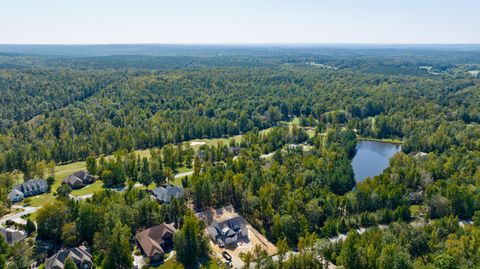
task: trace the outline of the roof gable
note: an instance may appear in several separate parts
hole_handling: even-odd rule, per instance
[[[177,186],[168,185],[166,188],[162,187],[158,187],[153,190],[153,192],[156,198],[161,201],[166,202],[170,202],[173,197],[177,199],[183,197],[183,189]]]
[[[63,181],[64,184],[73,185],[84,185],[95,182],[95,178],[87,172],[83,170],[82,171],[78,171],[64,178]]]
[[[30,179],[28,181],[18,185],[14,186],[13,189],[18,191],[25,195],[27,192],[27,194],[33,192],[43,192],[47,190],[48,188],[48,184],[46,180],[42,179]]]
[[[27,236],[25,233],[15,230],[7,228],[0,228],[0,235],[3,236],[9,245],[12,245],[26,238]]]
[[[81,247],[72,248],[64,250],[58,252],[46,260],[45,264],[47,269],[53,268],[59,266],[57,267],[63,268],[65,260],[69,257],[77,264],[92,263],[92,255],[85,246],[79,246]]]
[[[164,223],[147,229],[141,232],[137,233],[135,237],[146,255],[150,257],[155,255],[157,253],[165,253],[161,246],[166,240],[171,238],[176,232],[176,230],[172,224],[168,224]]]

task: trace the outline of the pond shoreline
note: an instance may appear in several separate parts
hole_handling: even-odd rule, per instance
[[[373,177],[382,173],[389,165],[389,161],[392,156],[401,150],[402,146],[401,143],[394,143],[388,142],[384,140],[380,141],[364,140],[359,140],[356,146],[356,153],[351,162],[352,168],[353,168],[354,176],[356,181],[362,181],[368,177]]]
[[[360,137],[360,136],[356,138],[358,139],[356,140],[361,141],[370,141],[383,143],[387,143],[401,145],[405,142],[404,141],[395,139],[390,139],[386,138],[380,139],[382,138],[378,138]]]

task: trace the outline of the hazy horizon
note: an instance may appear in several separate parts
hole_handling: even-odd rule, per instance
[[[140,45],[138,46],[147,45],[170,46],[250,46],[267,47],[271,46],[288,47],[290,46],[295,47],[326,47],[330,46],[335,48],[340,47],[383,47],[422,47],[439,46],[443,47],[454,46],[480,46],[480,42],[476,43],[326,43],[309,43],[305,42],[293,43],[282,42],[274,43],[156,43],[152,42],[138,43],[133,42],[131,43],[0,43],[0,45],[5,46],[105,46]]]
[[[134,44],[197,45],[319,45],[397,45],[480,44],[480,17],[476,14],[480,7],[480,2],[472,0],[446,1],[425,0],[421,1],[409,0],[398,2],[374,0],[355,1],[349,0],[330,2],[307,0],[288,1],[284,0],[245,1],[204,0],[206,1],[180,0],[172,2],[147,0],[132,1],[112,0],[96,1],[92,0],[76,1],[46,0],[42,1],[26,0],[3,2],[0,20],[0,44],[31,45],[99,45]]]

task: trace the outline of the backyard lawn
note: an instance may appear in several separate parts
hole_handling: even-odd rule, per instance
[[[193,170],[193,168],[191,167],[189,168],[185,166],[175,169],[177,170],[177,174],[179,173],[183,173],[188,172]]]
[[[98,180],[91,184],[86,186],[80,189],[74,190],[72,191],[72,195],[77,196],[81,196],[89,194],[92,194],[103,189],[103,182],[102,180]]]
[[[181,264],[176,261],[175,257],[172,257],[172,258],[168,260],[164,263],[160,265],[153,267],[152,266],[149,268],[165,269],[169,269],[176,268],[176,266],[181,265]],[[203,263],[202,264],[200,268],[201,269],[217,269],[226,268],[219,265],[218,265],[216,261],[212,259],[209,259],[209,260]]]

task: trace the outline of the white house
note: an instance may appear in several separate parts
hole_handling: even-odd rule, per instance
[[[11,202],[15,203],[23,200],[24,198],[24,194],[20,191],[16,189],[14,189],[8,194],[8,198],[9,198]]]
[[[216,242],[222,241],[224,244],[228,245],[237,243],[241,239],[248,239],[248,229],[245,221],[239,214],[235,212],[232,206],[228,206],[226,207],[214,210],[211,212],[205,212],[199,213],[196,215],[208,225],[206,230],[211,239]]]
[[[14,186],[12,191],[8,194],[8,198],[13,202],[17,202],[22,200],[26,197],[27,197],[40,194],[47,192],[49,187],[45,179],[31,179],[26,182],[22,184]]]

